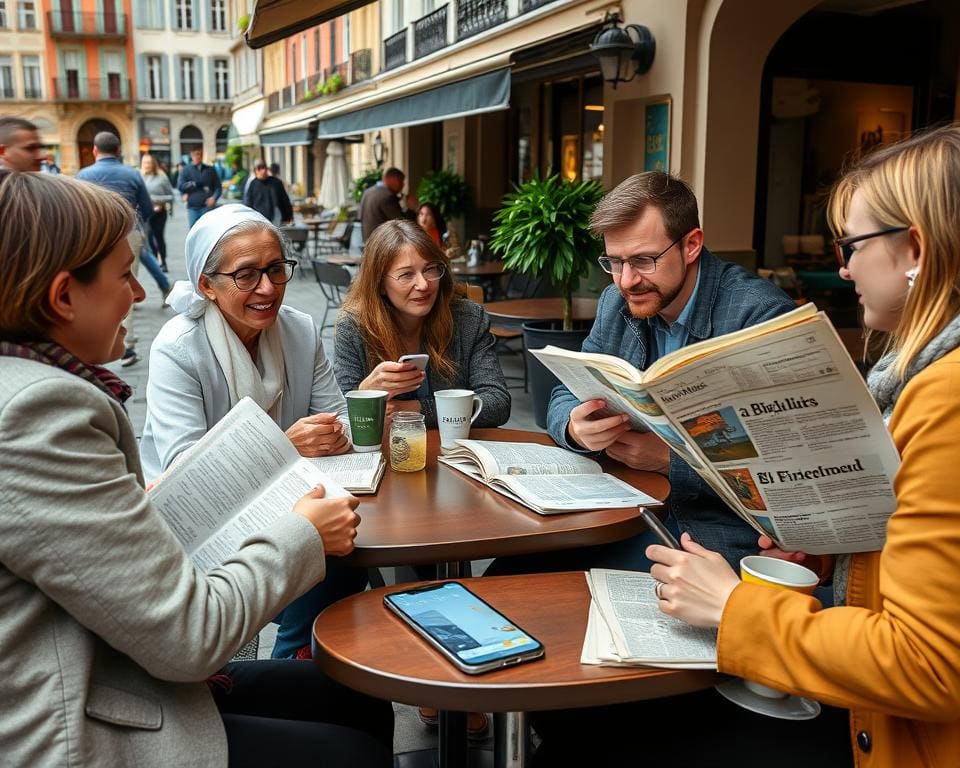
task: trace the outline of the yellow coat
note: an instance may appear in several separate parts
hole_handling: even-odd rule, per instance
[[[865,768],[960,767],[960,350],[955,350],[916,375],[902,391],[889,425],[902,461],[894,483],[899,506],[889,522],[886,544],[881,551],[852,557],[846,606],[823,610],[814,598],[746,583],[736,587],[725,608],[718,637],[719,670],[851,710],[851,734],[855,764]]]

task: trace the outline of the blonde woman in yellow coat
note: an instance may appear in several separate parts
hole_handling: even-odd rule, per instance
[[[886,544],[880,552],[839,557],[832,574],[839,607],[824,609],[814,598],[741,582],[723,559],[683,536],[683,553],[652,545],[646,552],[656,563],[650,573],[661,582],[661,611],[699,626],[719,627],[718,662],[719,670],[850,710],[850,733],[855,765],[873,768],[960,766],[960,492],[958,486],[960,419],[960,127],[954,125],[923,134],[868,155],[841,180],[831,199],[831,216],[843,262],[840,275],[854,282],[868,328],[891,333],[890,350],[869,375],[869,386],[886,418],[903,463],[894,481],[898,507],[889,522]],[[813,557],[770,549],[768,554],[811,563]]]

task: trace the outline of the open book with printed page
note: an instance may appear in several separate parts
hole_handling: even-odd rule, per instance
[[[602,470],[596,461],[555,446],[546,446],[532,443],[459,439],[456,447],[445,451],[437,460],[540,514],[544,515],[575,511],[660,505],[659,501]]]
[[[323,484],[328,499],[350,495],[309,460],[302,457],[277,424],[251,398],[243,398],[224,417],[162,474],[149,492],[152,504],[162,515],[195,564],[203,571],[214,569],[239,550],[244,540],[291,511],[296,502],[318,484]]]
[[[308,459],[334,482],[355,495],[375,494],[385,472],[386,463],[381,451],[353,452],[333,456],[313,457]]]
[[[693,344],[664,356],[642,372],[623,359],[609,355],[556,349],[529,350],[580,400],[605,399],[609,413],[628,413],[632,427],[656,433],[707,482],[726,504],[758,532],[770,536],[781,548],[821,554],[880,550],[885,539],[887,520],[897,506],[892,481],[900,462],[896,448],[866,384],[826,316],[810,303],[776,318],[733,333]]]

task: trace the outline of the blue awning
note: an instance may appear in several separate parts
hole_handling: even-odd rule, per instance
[[[260,133],[260,145],[269,146],[308,145],[312,143],[313,139],[313,133],[309,126],[278,131],[273,133]]]
[[[325,140],[392,127],[422,124],[458,117],[509,108],[511,73],[507,67],[467,79],[447,84],[341,115],[320,120],[317,127],[317,138]]]

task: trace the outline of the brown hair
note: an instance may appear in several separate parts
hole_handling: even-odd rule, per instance
[[[81,283],[89,283],[96,279],[100,263],[133,228],[137,217],[130,205],[115,193],[88,183],[61,176],[30,173],[7,172],[0,174],[0,272],[0,338],[15,341],[44,339],[55,319],[47,297],[48,288],[57,274],[66,270]]]
[[[662,171],[651,171],[630,176],[602,198],[591,217],[590,228],[595,235],[600,236],[609,231],[634,223],[648,205],[660,210],[668,236],[672,239],[679,238],[700,226],[697,200],[689,186],[678,178]]]
[[[882,147],[863,158],[844,174],[831,195],[829,217],[831,228],[837,236],[841,236],[853,194],[859,192],[871,216],[881,228],[911,226],[917,230],[921,264],[920,271],[907,295],[897,327],[891,334],[888,347],[897,353],[892,367],[902,378],[922,349],[960,313],[960,250],[956,238],[960,184],[960,125],[955,124],[919,133],[898,143]]]
[[[446,271],[440,280],[435,303],[423,323],[422,343],[431,360],[431,365],[438,374],[450,380],[455,372],[453,361],[448,357],[446,350],[453,336],[452,302],[465,295],[465,287],[454,283],[449,262],[445,254],[422,228],[412,222],[404,220],[392,220],[378,226],[364,246],[364,255],[357,279],[351,287],[342,307],[356,321],[366,347],[368,364],[371,369],[382,361],[396,361],[404,352],[401,341],[401,330],[397,312],[384,293],[382,284],[394,260],[403,248],[410,246],[427,262],[443,264]]]

